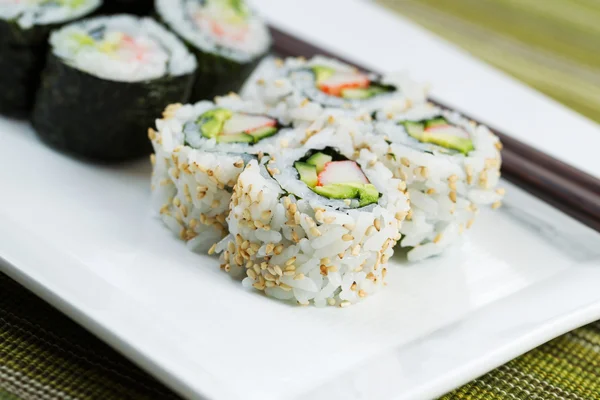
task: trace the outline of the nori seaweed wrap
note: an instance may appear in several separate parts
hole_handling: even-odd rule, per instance
[[[241,0],[156,0],[155,5],[159,19],[182,38],[198,59],[197,79],[192,94],[191,101],[211,99],[215,96],[232,91],[238,91],[244,82],[270,48],[271,38],[267,27],[262,19]]]
[[[188,101],[196,65],[194,57],[177,37],[150,18],[141,18],[125,15],[94,18],[69,25],[53,33],[50,39],[51,48],[32,116],[32,123],[39,137],[52,146],[72,154],[98,161],[116,161],[130,159],[149,153],[152,149],[147,136],[147,130],[167,104]]]
[[[150,15],[154,8],[154,0],[104,0],[104,4],[102,8],[101,7],[101,12],[109,14],[126,13],[138,15]]]
[[[31,109],[39,80],[39,75],[43,67],[47,49],[47,39],[50,31],[76,19],[94,12],[101,4],[101,0],[53,0],[24,2],[12,0],[0,3],[0,114],[20,118],[27,117]]]

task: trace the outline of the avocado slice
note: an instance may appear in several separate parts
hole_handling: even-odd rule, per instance
[[[433,132],[433,133],[424,132],[420,140],[424,142],[429,143],[435,144],[446,148],[458,151],[464,154],[468,154],[470,151],[474,150],[474,146],[472,140],[468,138],[464,138],[446,134]]]
[[[362,188],[359,189],[359,198],[360,196],[359,207],[363,207],[370,204],[377,203],[379,200],[379,193],[375,186],[371,184],[362,184]]]
[[[220,135],[216,137],[217,142],[220,143],[253,143],[255,138],[251,135],[244,133],[238,133],[240,134],[224,135]]]
[[[433,127],[438,126],[448,125],[448,122],[442,117],[438,117],[433,119],[432,119],[425,122],[425,129]]]
[[[215,108],[204,113],[196,120],[196,124],[198,125],[203,136],[209,138],[213,138],[218,136],[222,132],[224,124],[228,119],[232,117],[233,112],[229,110],[221,108]]]
[[[295,162],[294,166],[298,172],[301,181],[311,188],[313,188],[317,185],[318,181],[317,172],[315,166],[302,162]]]
[[[367,88],[350,88],[346,89],[341,90],[341,96],[342,98],[359,100],[360,99],[366,99],[372,97],[374,94],[371,89]]]
[[[309,157],[306,161],[306,163],[312,165],[316,167],[316,172],[319,173],[324,169],[327,163],[332,161],[332,157],[323,153],[319,152],[318,152]]]
[[[418,140],[422,140],[422,139],[424,132],[424,124],[417,122],[409,121],[405,121],[401,123],[403,124],[408,134],[412,137]]]
[[[271,136],[277,133],[278,130],[277,127],[263,127],[265,128],[260,128],[251,132],[248,133],[253,136],[255,140],[255,142],[257,142],[264,138]]]
[[[322,196],[332,199],[352,199],[358,197],[359,189],[351,184],[328,184],[330,185],[319,186],[315,186],[313,189],[316,193]]]
[[[324,66],[317,66],[312,66],[312,70],[315,76],[316,83],[320,83],[325,80],[329,78],[335,74],[335,70],[333,68]]]

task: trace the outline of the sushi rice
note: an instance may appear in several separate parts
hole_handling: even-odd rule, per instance
[[[189,248],[195,251],[205,251],[227,233],[227,224],[225,220],[228,213],[232,190],[244,166],[259,154],[270,153],[279,148],[299,146],[301,137],[298,129],[291,129],[282,124],[274,135],[263,139],[254,144],[233,142],[221,143],[217,139],[203,137],[197,133],[196,121],[208,112],[225,109],[249,116],[265,115],[277,121],[277,117],[268,114],[265,107],[254,102],[241,100],[237,95],[232,95],[217,98],[216,103],[204,101],[191,105],[171,105],[164,111],[163,118],[156,121],[157,130],[150,129],[149,134],[155,153],[152,157],[154,167],[152,180],[153,198],[153,209],[158,212],[166,225],[188,243]]]
[[[196,67],[196,59],[176,36],[150,18],[138,18],[127,15],[117,15],[117,16],[93,18],[69,25],[53,33],[49,38],[54,54],[73,67],[104,79],[127,82],[151,80],[167,75],[178,76],[193,72]]]
[[[354,159],[370,182],[382,195],[376,203],[359,208],[356,200],[328,199],[313,192],[298,176],[294,163],[310,150],[323,149],[337,143],[333,135],[328,141],[326,132],[314,138],[304,147],[251,161],[240,176],[234,189],[228,222],[230,234],[213,249],[221,253],[221,268],[242,280],[243,286],[263,291],[269,296],[306,305],[312,302],[316,306],[349,306],[374,293],[383,286],[386,273],[386,263],[393,253],[393,247],[400,237],[399,228],[409,210],[408,199],[404,192],[405,184],[392,176],[391,172],[370,151],[362,150],[357,156],[353,150],[338,148],[339,152],[350,160]]]
[[[362,73],[354,67],[337,60],[321,56],[316,56],[309,60],[302,58],[288,58],[283,61],[278,59],[268,62],[272,65],[264,67],[262,75],[254,83],[255,87],[248,89],[259,100],[269,105],[284,105],[290,114],[298,114],[305,120],[321,113],[325,110],[337,109],[346,115],[355,116],[381,110],[386,113],[399,113],[416,104],[424,103],[426,99],[426,87],[414,81],[404,72],[391,73],[382,76]],[[381,93],[366,94],[367,98],[344,98],[339,94],[344,92],[343,84],[351,85],[345,89],[355,90],[353,79],[360,81],[355,84],[364,85],[378,84]],[[320,86],[317,77],[319,69],[327,70],[332,82],[325,93],[324,86]],[[311,104],[307,107],[307,99]]]
[[[59,23],[79,18],[90,13],[102,4],[102,0],[29,0],[25,1],[21,0],[3,0],[0,4],[0,19],[15,21],[21,29],[28,29],[36,25],[46,25]]]
[[[400,230],[402,234],[401,246],[413,248],[407,253],[409,261],[417,261],[439,254],[458,239],[465,230],[471,227],[480,206],[499,207],[505,190],[497,187],[500,177],[501,155],[501,142],[486,126],[476,124],[455,112],[444,110],[431,105],[422,105],[388,120],[381,112],[378,117],[384,119],[375,122],[375,135],[354,136],[355,146],[368,148],[377,154],[380,160],[393,172],[394,176],[406,182],[411,204],[411,212]],[[433,143],[424,143],[410,136],[402,125],[404,121],[430,120],[443,117],[452,126],[459,128],[472,142],[472,149],[465,154]]]

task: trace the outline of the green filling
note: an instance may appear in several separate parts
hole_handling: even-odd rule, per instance
[[[342,98],[359,100],[363,99],[367,99],[375,96],[382,93],[388,92],[389,90],[380,86],[372,85],[368,88],[353,88],[343,89],[341,93]]]
[[[428,132],[427,129],[439,126],[451,125],[443,118],[439,117],[429,120],[421,121],[417,122],[413,121],[405,121],[401,122],[410,136],[424,143],[430,143],[449,149],[458,151],[464,154],[467,154],[475,148],[471,139],[456,136],[441,132]]]
[[[312,70],[315,76],[315,79],[317,83],[318,84],[334,75],[336,70],[330,67],[322,66],[314,66],[313,65]]]
[[[301,181],[303,182],[316,193],[330,199],[359,199],[359,207],[363,207],[378,202],[380,194],[374,185],[370,184],[346,182],[347,183],[336,183],[320,186],[318,186],[318,174],[325,169],[325,165],[333,160],[332,156],[321,152],[317,152],[311,156],[305,162],[297,161],[294,165],[299,175]]]
[[[255,142],[257,142],[267,137],[272,136],[277,133],[278,129],[275,127],[264,127],[251,132],[248,134],[250,135],[254,138]]]
[[[201,135],[207,139],[215,138],[218,143],[257,143],[261,140],[267,137],[272,136],[278,132],[278,127],[263,127],[249,133],[242,132],[234,134],[224,135],[222,133],[225,123],[235,114],[231,111],[223,108],[215,108],[204,113],[196,120],[196,124],[199,128]]]
[[[340,184],[332,184],[321,186],[317,186],[310,188],[320,195],[332,199],[359,199],[359,206],[361,207],[378,202],[379,197],[379,193],[373,184],[352,183],[342,183]]]
[[[207,138],[214,138],[218,136],[222,132],[225,122],[233,116],[232,111],[226,109],[220,108],[215,108],[204,113],[197,119],[196,123],[199,127],[202,135]]]
[[[296,162],[294,165],[299,174],[300,180],[313,189],[317,185],[318,181],[317,172],[315,166],[302,162]]]
[[[332,157],[323,153],[318,152],[313,155],[306,160],[306,163],[316,167],[316,173],[320,173],[325,167],[325,164],[332,161]]]

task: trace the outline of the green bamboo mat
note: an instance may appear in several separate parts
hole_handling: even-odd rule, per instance
[[[0,400],[101,399],[177,399],[178,397],[98,339],[0,272],[0,374]],[[527,399],[583,400],[600,399],[600,321],[564,335],[520,357],[447,395],[442,399],[514,400]]]
[[[491,64],[593,120],[600,121],[600,0],[376,0],[381,4],[403,15],[481,59]]]

